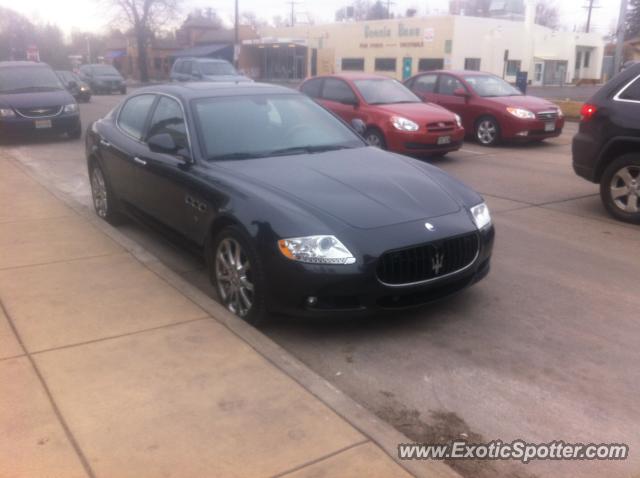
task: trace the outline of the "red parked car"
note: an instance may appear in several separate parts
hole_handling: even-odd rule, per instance
[[[564,125],[564,119],[561,109],[551,102],[541,98],[523,95],[520,91],[499,77],[494,75],[475,71],[432,71],[416,75],[405,81],[405,85],[425,101],[439,104],[459,115],[467,132],[473,133],[478,142],[487,146],[495,145],[502,140],[538,141],[561,135]]]
[[[362,120],[366,126],[364,137],[371,145],[403,154],[440,156],[460,148],[464,137],[464,131],[459,116],[435,104],[425,104],[399,81],[383,76],[360,74],[337,75],[316,77],[306,80],[300,87],[301,91],[311,97],[350,124],[357,119]]]

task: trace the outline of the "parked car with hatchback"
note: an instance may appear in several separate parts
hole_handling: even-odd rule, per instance
[[[640,121],[640,63],[621,72],[600,89],[582,106],[579,132],[574,136],[572,145],[573,167],[578,175],[592,182],[600,184],[601,199],[608,212],[617,219],[632,223],[640,224]]]
[[[81,66],[79,70],[79,75],[82,80],[87,83],[94,94],[109,94],[117,92],[125,95],[127,91],[125,80],[117,69],[111,65],[105,64],[87,64]]]
[[[232,312],[255,324],[269,311],[296,314],[354,314],[416,306],[461,290],[483,278],[489,271],[494,234],[488,207],[477,193],[439,169],[424,162],[371,147],[349,127],[305,95],[288,88],[254,83],[178,83],[139,89],[105,117],[92,124],[87,132],[86,153],[95,209],[99,217],[116,223],[123,212],[147,220],[173,237],[181,237],[204,254],[221,302]]]
[[[89,85],[80,79],[76,73],[66,70],[58,70],[56,73],[63,85],[72,95],[77,101],[89,102],[91,97],[91,91]]]
[[[301,85],[300,90],[350,124],[356,119],[363,121],[365,125],[364,138],[373,146],[404,154],[442,156],[461,147],[464,136],[464,131],[459,116],[435,104],[426,104],[398,81],[383,76],[360,74],[340,74],[342,75],[321,76],[308,79]]]
[[[431,71],[415,75],[404,82],[414,93],[425,101],[436,103],[459,115],[466,131],[474,136],[479,143],[486,146],[493,146],[504,140],[531,142],[559,136],[564,126],[564,117],[561,109],[548,100],[532,96],[524,95],[517,89],[501,78],[491,74],[474,71]]]
[[[202,58],[179,58],[174,63],[171,70],[170,77],[171,81],[196,81],[233,82],[249,82],[254,81],[249,78],[237,72],[233,65],[227,61],[222,59]]]
[[[12,61],[10,62],[0,62],[0,139],[7,139],[19,134],[38,133],[66,134],[71,138],[79,138],[82,132],[78,106],[74,98],[66,91],[55,72],[47,64],[24,61]]]

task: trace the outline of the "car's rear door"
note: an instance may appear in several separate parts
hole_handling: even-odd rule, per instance
[[[339,116],[345,121],[349,123],[358,116],[357,106],[358,100],[356,95],[347,82],[337,78],[325,78],[322,89],[321,95],[319,99],[319,102]]]
[[[139,201],[139,189],[137,183],[137,172],[139,165],[136,159],[143,151],[144,145],[142,141],[151,108],[155,100],[155,94],[141,94],[127,99],[118,112],[111,127],[100,133],[99,148],[109,180],[119,198],[134,205]]]
[[[438,77],[437,73],[428,73],[415,77],[412,81],[409,86],[412,91],[425,102],[437,102],[436,89]]]
[[[438,83],[437,81],[436,93],[434,96],[435,102],[449,110],[460,115],[464,121],[468,114],[467,107],[468,98],[463,96],[458,96],[454,94],[456,91],[461,89],[468,93],[468,90],[460,80],[452,75],[444,73],[440,73]]]

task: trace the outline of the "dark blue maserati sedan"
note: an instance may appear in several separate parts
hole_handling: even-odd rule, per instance
[[[368,146],[355,130],[307,97],[291,89],[256,83],[184,83],[138,89],[104,118],[90,125],[86,138],[86,153],[95,209],[99,216],[114,224],[126,213],[147,221],[168,234],[185,240],[203,253],[221,302],[232,312],[256,325],[270,312],[304,315],[344,313],[351,314],[416,306],[457,292],[484,277],[489,271],[494,232],[488,208],[479,194],[430,164]]]

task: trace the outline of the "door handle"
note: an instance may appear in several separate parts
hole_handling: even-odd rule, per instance
[[[147,161],[142,159],[138,157],[134,157],[133,159],[134,161],[135,162],[143,166],[145,166],[147,163]]]
[[[111,147],[111,143],[103,139],[100,139],[100,144],[105,147]]]

